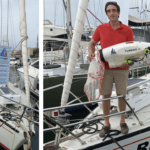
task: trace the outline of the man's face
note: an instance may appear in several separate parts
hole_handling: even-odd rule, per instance
[[[110,21],[117,21],[118,19],[119,14],[120,16],[120,11],[118,14],[117,9],[117,7],[113,5],[108,5],[106,11],[107,9],[107,15]]]

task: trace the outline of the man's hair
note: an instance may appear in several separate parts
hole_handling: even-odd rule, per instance
[[[120,6],[116,3],[118,2],[114,2],[110,1],[111,2],[107,2],[105,6],[105,11],[107,15],[107,9],[108,5],[113,5],[117,7],[117,11],[119,14],[120,10]]]

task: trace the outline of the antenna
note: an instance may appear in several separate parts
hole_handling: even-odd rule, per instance
[[[38,48],[38,34],[37,36],[37,50]]]

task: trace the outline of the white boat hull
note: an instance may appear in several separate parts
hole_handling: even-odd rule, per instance
[[[24,136],[24,133],[19,131],[17,128],[15,131],[15,128],[9,124],[5,125],[4,125],[0,127],[0,132],[2,136],[0,136],[0,145],[6,149],[7,150],[16,150],[21,146],[27,141]],[[1,122],[2,120],[0,119],[1,124],[3,122]]]
[[[2,105],[4,106],[4,108],[2,108],[0,107],[0,143],[0,150],[1,150],[1,146],[2,147],[7,150],[16,150],[29,140],[27,140],[27,138],[30,139],[29,137],[28,131],[31,130],[34,134],[35,133],[34,124],[31,123],[30,125],[30,129],[29,128],[29,121],[25,118],[23,116],[20,122],[20,114],[21,116],[24,110],[24,107],[20,105],[22,104],[26,105],[27,102],[26,101],[25,93],[21,90],[18,88],[13,86],[13,84],[9,82],[8,86],[9,88],[14,90],[15,92],[16,93],[21,96],[21,99],[20,104],[8,104],[7,102],[7,106],[3,101],[0,101],[0,106]],[[5,107],[7,107],[10,110],[12,110],[12,112],[7,110]],[[15,119],[19,120],[16,123]],[[26,116],[27,114],[25,113],[24,115]],[[6,115],[9,114],[9,116]],[[13,100],[15,100],[14,98]],[[17,108],[19,109],[16,109]]]
[[[102,128],[102,124],[98,123],[97,122],[97,127],[96,131],[89,131],[94,133],[89,134],[84,134],[82,130],[82,129],[79,128],[80,126],[72,131],[75,135],[83,133],[79,138],[85,143],[81,144],[79,140],[75,139],[66,140],[59,144],[59,145],[61,149],[66,148],[66,150],[116,150],[120,150],[121,148],[116,144],[119,143],[124,149],[125,150],[150,150],[150,100],[149,102],[150,90],[149,92],[150,84],[149,82],[150,78],[150,74],[147,74],[147,76],[143,76],[137,79],[132,79],[129,80],[130,84],[127,88],[128,94],[133,96],[128,99],[127,101],[135,112],[138,117],[138,119],[136,118],[134,114],[130,112],[126,113],[125,121],[127,124],[129,128],[129,132],[125,135],[120,132],[118,135],[112,135],[112,137],[118,142],[116,143],[109,137],[107,137],[103,142],[103,138],[99,137],[99,132]],[[111,130],[116,130],[120,131],[120,114],[116,114],[119,112],[115,108],[119,106],[111,100],[111,106],[116,106],[113,108],[115,109],[110,109],[110,115],[109,119],[111,126]],[[103,115],[103,111],[102,107],[101,102],[99,102],[99,106],[94,109],[93,112],[88,115],[84,120],[85,121],[89,119],[89,120],[94,118],[93,114],[97,115],[97,119],[103,118],[102,115]],[[45,144],[45,146],[51,145],[54,143],[50,142]],[[84,131],[88,129],[94,130],[93,129],[86,127],[88,128],[84,128]],[[94,124],[90,127],[96,128]],[[102,121],[100,122],[104,124],[104,120],[100,120]],[[144,88],[143,92],[140,90]],[[126,110],[129,110],[128,106]],[[82,124],[81,122],[80,125]]]
[[[29,75],[29,88],[33,90],[37,88],[38,76],[38,69],[32,67],[32,69],[30,65],[30,67],[29,70],[30,68]],[[23,84],[21,87],[24,87],[24,82],[23,83],[24,79],[24,73],[23,68],[20,68],[17,70],[21,81]]]
[[[145,128],[141,130],[135,132],[122,136],[115,139],[124,149],[125,150],[141,150],[146,149],[144,150],[149,150],[150,146],[150,127],[146,127],[148,128]],[[116,143],[114,143],[111,139],[107,141],[84,149],[85,150],[89,149],[94,150],[120,150],[120,146],[119,148]]]
[[[128,118],[126,120],[127,125],[128,123],[129,129],[129,133],[125,135],[124,134],[120,134],[116,136],[111,136],[126,150],[142,150],[143,146],[146,150],[149,150],[150,146],[150,119],[148,113],[147,113],[150,109],[150,105],[137,112],[139,114],[137,114],[140,120],[141,121],[145,124],[142,126],[139,125],[137,120],[134,115],[132,115]],[[81,140],[85,142],[86,143],[82,145],[77,139],[65,141],[65,142],[59,144],[60,147],[65,148],[67,149],[65,150],[80,150],[78,149],[85,150],[120,150],[120,149],[116,143],[111,140],[112,139],[108,137],[104,142],[102,137],[101,139],[98,132],[94,133],[96,134],[85,134],[80,137]],[[114,116],[110,117],[110,122],[112,131],[113,130],[120,130],[120,125],[119,127],[120,119],[120,115],[116,116]],[[75,134],[82,132],[82,130],[80,129],[76,129],[72,132]],[[103,127],[99,124],[97,125],[99,126],[98,128],[99,130]]]

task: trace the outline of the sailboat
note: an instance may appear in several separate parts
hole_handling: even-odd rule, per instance
[[[143,148],[148,150],[150,147],[150,120],[149,116],[150,104],[149,100],[150,92],[150,74],[136,79],[129,79],[129,83],[127,89],[127,95],[128,99],[126,100],[124,99],[128,107],[124,112],[118,112],[118,107],[115,102],[118,97],[115,95],[108,99],[103,99],[106,100],[111,100],[111,114],[104,117],[110,117],[110,121],[112,126],[112,130],[103,138],[99,138],[99,131],[104,124],[104,118],[102,110],[102,106],[101,102],[103,101],[101,98],[96,101],[82,103],[69,105],[67,104],[72,81],[73,74],[73,70],[75,66],[72,62],[71,58],[77,57],[77,52],[80,45],[76,44],[79,40],[82,32],[85,18],[85,13],[87,9],[88,4],[88,0],[83,1],[81,0],[79,2],[78,12],[76,20],[75,29],[77,31],[74,35],[72,41],[71,53],[70,55],[69,64],[72,64],[68,68],[65,78],[64,87],[62,96],[61,101],[61,107],[50,108],[44,109],[45,113],[47,111],[60,110],[60,114],[56,121],[52,118],[45,116],[47,120],[52,121],[50,122],[56,123],[57,126],[46,129],[44,129],[44,132],[48,132],[52,130],[56,130],[56,135],[55,140],[44,144],[44,149],[57,149],[64,150],[62,149],[71,150],[80,150],[78,149],[87,150],[115,150],[120,149],[124,150],[131,149],[135,149],[139,150]],[[98,101],[98,107],[93,111],[85,118],[81,121],[75,123],[69,124],[69,115],[64,113],[64,109],[71,107],[75,107],[81,105],[85,105],[90,103],[94,103]],[[126,113],[126,121],[129,127],[129,133],[125,135],[121,134],[119,122],[120,122],[120,116],[119,118],[120,113]],[[75,126],[77,125],[74,129],[70,131],[67,127]],[[63,130],[69,133],[68,135],[62,133]],[[61,133],[65,137],[61,138]],[[123,95],[119,97],[123,97]]]
[[[94,102],[98,102],[98,106],[85,118],[81,121],[73,123],[68,123],[62,126],[54,121],[47,117],[47,120],[51,121],[56,123],[59,127],[52,127],[48,129],[44,129],[45,132],[53,130],[58,131],[61,127],[65,131],[69,133],[69,134],[57,140],[48,142],[44,144],[44,149],[46,150],[49,148],[54,149],[58,147],[61,150],[65,149],[68,150],[80,150],[78,149],[87,150],[115,150],[120,149],[124,150],[131,149],[139,149],[145,146],[148,150],[150,148],[149,146],[150,138],[149,140],[150,128],[150,122],[149,118],[150,102],[148,101],[150,94],[150,74],[147,74],[147,76],[143,76],[139,78],[135,79],[129,79],[129,83],[127,89],[127,95],[129,104],[136,114],[136,115],[131,111],[130,107],[127,107],[126,111],[126,118],[125,120],[129,127],[129,133],[126,135],[121,134],[119,122],[120,122],[120,113],[118,107],[118,101],[114,90],[110,99],[103,99],[106,100],[111,100],[110,118],[111,128],[110,133],[103,138],[99,138],[99,133],[104,123],[104,119],[102,107],[102,96],[98,101],[94,101],[85,103],[79,103],[75,105],[70,105],[62,107],[55,107],[48,110],[52,110],[73,107]],[[75,126],[73,130],[71,130],[72,134],[66,130],[67,127],[72,127]],[[66,117],[67,123],[70,119]]]
[[[63,89],[62,86],[64,81],[65,75],[61,75],[60,73],[56,73],[56,76],[52,69],[51,68],[52,72],[51,74],[48,74],[49,69],[44,77],[44,108],[59,106],[61,97],[62,89]],[[85,94],[83,90],[85,82],[86,82],[87,74],[87,69],[82,69],[80,68],[81,71],[73,75],[73,81],[71,87],[71,91],[76,95],[81,98],[82,103],[83,102],[87,101],[87,98],[84,96]],[[137,31],[137,29],[134,29],[138,24],[144,25],[144,23],[147,24],[149,24],[149,20],[145,20],[139,19],[130,15],[125,15],[129,17],[127,18],[129,19],[122,19],[126,21],[125,22],[129,23],[129,26],[133,27],[133,30],[135,34],[134,35],[135,40],[139,40],[143,39],[143,41],[145,41],[149,42],[149,36],[141,38],[139,37],[143,35],[143,31]],[[148,66],[139,65],[139,63],[135,63],[135,64],[131,69],[130,67],[131,73],[129,76],[130,77],[138,76],[142,74],[148,70]],[[86,49],[83,59],[84,57],[84,62],[88,63],[87,57],[88,53],[88,47],[86,52]],[[70,102],[75,99],[70,93],[68,102]],[[55,100],[52,99],[50,103],[49,98],[50,97],[55,97]],[[96,48],[97,50],[100,49],[100,45],[99,44]],[[88,64],[85,64],[85,67],[88,68]],[[57,68],[58,71],[61,68]],[[145,34],[148,35],[148,33]],[[137,72],[138,69],[138,74]],[[144,21],[146,22],[143,22]]]
[[[34,111],[38,113],[38,110],[32,108],[30,100],[28,73],[27,50],[27,38],[26,23],[25,4],[25,0],[21,0],[19,1],[20,17],[20,28],[21,42],[23,58],[23,64],[25,75],[25,89],[26,89],[25,93],[20,89],[16,87],[11,83],[9,82],[8,84],[9,76],[9,70],[10,60],[11,48],[8,46],[0,46],[1,54],[3,56],[0,56],[2,58],[0,67],[2,73],[2,69],[5,73],[1,78],[1,82],[2,84],[0,88],[0,134],[1,132],[0,141],[0,149],[10,150],[18,150],[22,145],[24,149],[31,149],[31,139],[35,134],[35,128],[34,124],[38,124],[38,122],[34,120],[33,110]]]
[[[1,120],[0,129],[1,134],[0,139],[0,149],[2,149],[11,150],[9,149],[15,150],[19,148],[24,144],[24,148],[26,147],[30,148],[31,144],[31,137],[35,135],[35,130],[34,123],[38,124],[39,123],[33,120],[32,122],[32,120],[27,113],[26,109],[30,109],[32,110],[33,109],[27,106],[26,95],[22,90],[16,87],[11,83],[9,82],[7,87],[3,86],[0,87],[0,94],[1,92],[0,99],[0,111],[1,109],[0,116],[0,122]],[[29,121],[31,121],[30,125],[29,122]],[[29,144],[25,144],[26,142]]]
[[[64,48],[66,44],[64,43],[68,43],[67,34],[66,28],[64,27],[60,27],[53,24],[48,20],[44,20],[43,27],[44,34],[43,35],[43,42],[47,44],[43,44],[45,45],[47,51],[46,52],[50,51],[51,47],[53,47],[53,50],[57,50],[61,49],[60,50]],[[82,35],[81,42],[81,46],[85,48],[87,47],[90,40],[90,38],[89,38],[84,35]],[[72,32],[74,32],[73,30]]]

